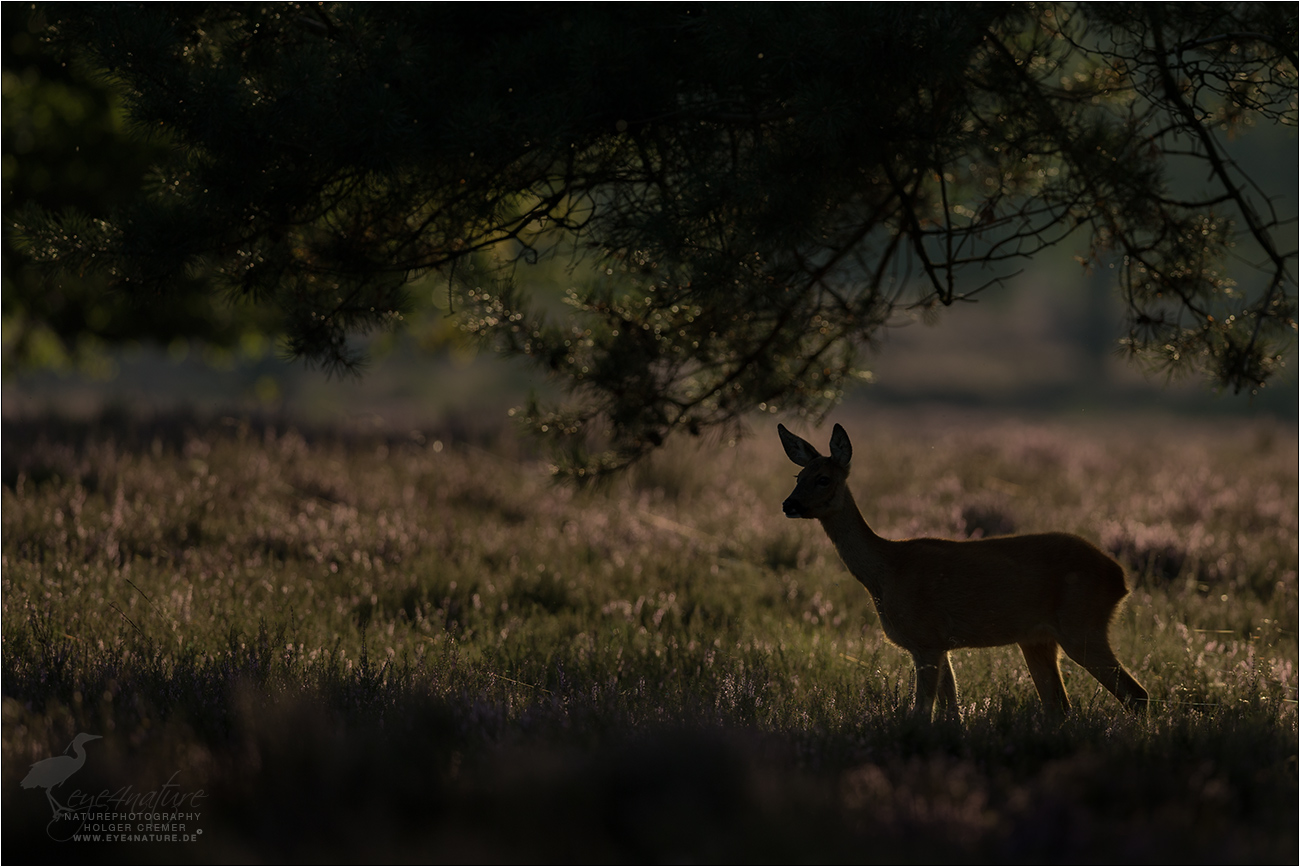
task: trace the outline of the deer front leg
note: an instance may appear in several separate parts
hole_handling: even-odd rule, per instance
[[[942,689],[945,702],[955,709],[956,703],[955,681],[946,651],[912,652],[915,671],[916,687],[913,715],[929,722],[932,718],[936,700]]]

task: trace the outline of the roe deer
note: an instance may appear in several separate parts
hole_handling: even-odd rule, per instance
[[[887,638],[912,655],[916,671],[914,715],[930,720],[938,696],[951,714],[957,712],[957,690],[947,651],[956,648],[1019,644],[1047,713],[1058,717],[1070,708],[1058,663],[1061,648],[1134,712],[1145,709],[1149,695],[1114,656],[1108,634],[1111,619],[1128,591],[1122,566],[1079,536],[1059,532],[961,541],[926,538],[892,541],[876,536],[863,518],[847,486],[852,450],[846,431],[836,423],[830,441],[830,457],[822,457],[811,444],[777,425],[786,455],[801,468],[795,489],[782,505],[786,517],[818,519],[850,572],[870,592]]]

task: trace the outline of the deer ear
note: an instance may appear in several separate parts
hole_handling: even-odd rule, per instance
[[[782,424],[778,424],[778,432],[785,451],[790,460],[798,466],[806,466],[820,456],[816,449],[806,441],[788,431]]]
[[[839,423],[834,425],[830,443],[830,453],[832,458],[846,470],[851,466],[852,448],[848,435]]]

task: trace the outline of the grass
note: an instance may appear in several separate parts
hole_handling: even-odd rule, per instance
[[[1043,719],[1027,670],[1014,648],[954,653],[964,721],[920,725],[909,719],[910,660],[883,640],[873,608],[815,524],[780,516],[794,471],[769,430],[738,446],[671,450],[605,489],[578,491],[551,485],[545,466],[508,439],[468,442],[434,432],[364,436],[229,419],[5,423],[3,457],[3,771],[5,860],[793,861],[902,860],[1295,862],[1297,855],[1297,430],[1276,422],[1196,423],[1127,418],[1089,424],[895,414],[845,422],[855,442],[854,491],[874,529],[888,537],[1066,530],[1092,538],[1128,565],[1134,590],[1112,632],[1118,654],[1156,699],[1147,719],[1133,719],[1078,666],[1062,664],[1076,712],[1060,726]],[[81,772],[55,794],[201,792],[192,842],[54,842],[78,829],[75,818],[52,822],[43,792],[18,786],[30,763],[61,753],[79,730],[97,734]]]

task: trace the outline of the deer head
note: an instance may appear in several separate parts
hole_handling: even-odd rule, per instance
[[[830,441],[830,457],[823,457],[811,444],[790,432],[782,425],[778,425],[778,430],[785,452],[792,462],[803,468],[798,475],[795,489],[783,503],[784,514],[790,518],[822,518],[834,513],[843,506],[852,452],[852,448],[847,434],[840,425],[835,424]]]

